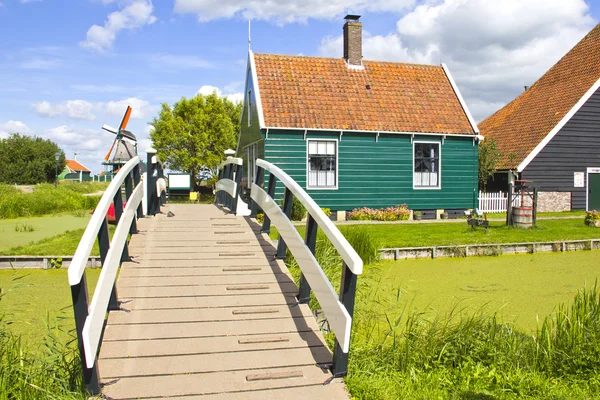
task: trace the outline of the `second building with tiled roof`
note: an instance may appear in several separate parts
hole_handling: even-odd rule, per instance
[[[516,179],[532,181],[531,185],[536,186],[541,193],[537,211],[600,210],[600,25],[597,25],[574,47],[553,66],[536,82],[504,107],[480,123],[482,133],[487,140],[494,140],[502,155],[498,167],[499,171],[488,184],[488,191],[508,191],[508,184]]]
[[[381,208],[406,203],[411,209],[424,211],[435,218],[438,210],[461,210],[474,207],[476,199],[479,132],[446,66],[422,65],[362,60],[362,26],[357,17],[348,16],[344,28],[344,59],[249,53],[244,106],[237,152],[248,168],[244,181],[251,181],[255,159],[260,158],[276,164],[304,187],[320,206],[336,211],[346,211],[361,207]]]

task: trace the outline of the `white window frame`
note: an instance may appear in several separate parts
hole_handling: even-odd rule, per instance
[[[329,138],[325,139],[317,138],[307,138],[306,141],[306,190],[338,190],[339,174],[339,143],[338,139],[333,139]],[[309,141],[324,142],[335,142],[336,165],[335,178],[335,186],[320,187],[318,186],[309,186]]]
[[[440,141],[414,140],[413,141],[412,152],[411,156],[413,160],[412,166],[413,186],[414,190],[442,190],[442,142]],[[437,144],[439,149],[438,162],[438,186],[417,186],[415,183],[415,165],[416,167],[415,158],[415,144]]]
[[[248,122],[248,126],[249,128],[252,124],[252,91],[250,88],[247,92],[247,97],[248,111],[247,118]]]

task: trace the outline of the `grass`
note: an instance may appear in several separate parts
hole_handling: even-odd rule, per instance
[[[489,229],[473,229],[462,223],[433,223],[421,224],[417,223],[405,224],[373,224],[345,225],[344,228],[346,233],[358,228],[367,230],[368,234],[379,244],[380,248],[401,247],[438,246],[451,245],[497,243],[555,241],[600,238],[600,230],[585,226],[582,218],[564,219],[538,220],[536,228],[526,229],[507,227],[503,222],[491,221]],[[269,237],[276,239],[279,235],[273,226]],[[299,232],[304,235],[305,225],[297,226]]]
[[[85,399],[89,397],[82,386],[80,361],[75,340],[72,308],[66,270],[34,271],[13,270],[0,272],[0,389],[0,400],[17,399]],[[88,270],[88,287],[93,290],[99,274],[99,270]]]
[[[97,196],[84,196],[83,194],[91,191],[96,192],[101,188],[105,187],[104,183],[88,183],[84,184],[74,183],[61,184],[56,190],[52,184],[41,184],[37,185],[32,193],[25,193],[9,185],[0,184],[0,219],[9,219],[23,217],[28,217],[59,213],[67,211],[86,210],[91,210],[96,206],[100,198]]]
[[[74,255],[85,229],[76,229],[78,230],[67,231],[57,235],[36,242],[21,246],[17,246],[6,250],[0,251],[0,255],[26,255],[37,256],[58,255],[62,256],[69,255]],[[96,241],[93,247],[90,255],[95,256],[99,256],[99,249]],[[114,231],[114,226],[110,225],[109,229],[110,236]]]
[[[67,331],[74,327],[71,294],[67,276],[67,268],[55,270],[0,270],[0,285],[3,295],[0,301],[0,316],[4,316],[4,323],[10,323],[10,331],[14,334],[22,337],[23,342],[37,346],[43,343],[45,333],[48,325],[57,327]],[[88,269],[86,273],[90,299],[101,269]],[[66,333],[56,333],[63,340],[67,340]]]
[[[600,260],[600,252],[588,252],[510,256],[499,258],[484,258],[417,260],[378,263],[367,266],[358,283],[349,373],[345,380],[354,399],[509,399],[520,398],[543,399],[587,399],[600,397],[600,296],[594,282],[600,275],[597,266]],[[319,240],[315,254],[334,285],[338,286],[341,262],[325,240]],[[299,273],[293,259],[288,264],[294,277],[298,279]],[[573,294],[582,286],[587,288],[577,294],[573,301]],[[332,346],[332,334],[327,334],[328,343]],[[311,307],[319,305],[313,301]]]
[[[25,246],[33,242],[38,242],[66,231],[79,230],[86,227],[91,216],[88,212],[79,213],[75,212],[70,212],[40,217],[9,219],[0,219],[0,254],[14,254],[7,251],[15,247]]]

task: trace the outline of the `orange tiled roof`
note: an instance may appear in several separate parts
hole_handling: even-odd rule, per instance
[[[486,138],[494,138],[502,155],[498,168],[502,170],[515,169],[563,118],[593,85],[600,77],[600,23],[532,86],[507,105],[489,117],[478,125],[481,132]]]
[[[364,70],[349,69],[342,59],[264,54],[254,54],[256,68],[265,126],[270,127],[281,127],[375,131],[410,132],[424,132],[452,134],[475,134],[473,129],[442,67],[435,66],[385,62],[364,61]]]
[[[78,162],[74,160],[66,160],[66,165],[70,170],[80,172],[78,171],[90,172],[90,170]]]

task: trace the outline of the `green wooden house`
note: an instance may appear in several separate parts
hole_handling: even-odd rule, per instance
[[[66,160],[65,169],[58,175],[58,179],[65,180],[79,181],[80,182],[87,181],[91,181],[92,179],[90,170],[82,164],[75,160]]]
[[[249,53],[245,89],[245,96],[237,156],[243,158],[246,172],[245,183],[253,181],[254,160],[261,158],[276,164],[296,180],[323,207],[338,211],[347,211],[362,207],[381,208],[406,203],[410,209],[423,211],[434,218],[443,210],[462,210],[475,207],[477,199],[479,131],[446,66],[420,65],[362,60],[362,28],[357,16],[347,16],[344,28],[344,58],[326,58]]]

